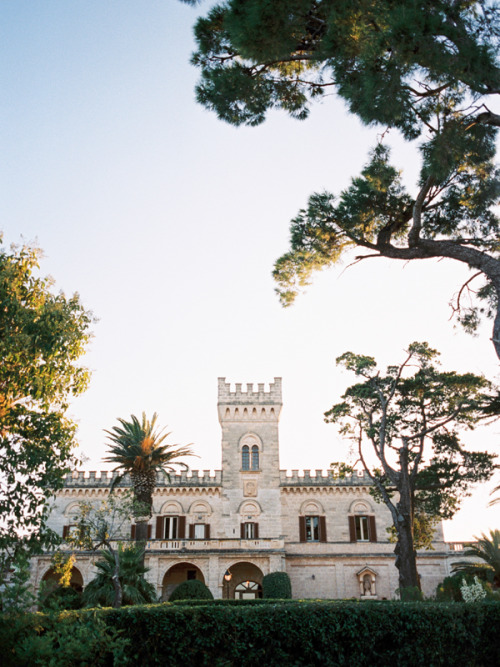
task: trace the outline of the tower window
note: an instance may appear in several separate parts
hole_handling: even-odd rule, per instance
[[[250,468],[250,455],[249,448],[246,444],[242,448],[242,470],[249,470]]]
[[[259,450],[257,445],[253,445],[252,447],[251,466],[252,470],[258,470],[259,468]]]

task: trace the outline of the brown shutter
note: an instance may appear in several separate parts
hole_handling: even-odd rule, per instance
[[[305,542],[306,540],[306,528],[305,517],[303,516],[299,516],[299,538],[300,542]]]
[[[256,523],[254,525],[254,535],[255,539],[258,539],[259,537],[259,525],[260,524]]]
[[[245,525],[246,524],[242,523],[240,525],[240,535],[241,539],[244,539],[245,537]]]
[[[163,539],[164,537],[164,527],[165,523],[164,518],[163,516],[157,516],[156,521],[156,539]]]
[[[326,530],[326,519],[324,516],[320,516],[319,519],[319,541],[321,542],[325,542],[327,541]]]
[[[152,525],[150,524],[148,524],[148,532],[147,530],[148,539],[151,539],[152,535]]]
[[[210,524],[205,524],[205,539],[210,539]]]
[[[369,521],[369,541],[372,542],[377,542],[376,526],[375,522],[375,518],[374,516],[370,516],[368,517]]]
[[[136,526],[137,525],[133,524],[131,526],[131,539],[134,540],[135,540],[136,530]]]
[[[190,524],[189,527],[189,539],[194,539],[195,535],[195,526],[194,524]]]
[[[68,535],[69,531],[69,527],[68,525],[64,525],[63,528],[62,536],[64,540]]]
[[[354,516],[350,516],[348,517],[349,521],[349,527],[350,541],[352,542],[356,542],[356,535],[355,518]]]
[[[185,538],[186,530],[186,518],[185,516],[181,516],[179,517],[178,526],[178,539],[183,539]]]

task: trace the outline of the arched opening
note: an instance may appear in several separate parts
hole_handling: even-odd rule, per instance
[[[162,600],[164,601],[168,600],[170,596],[177,586],[185,581],[195,579],[205,583],[205,580],[202,572],[197,566],[187,562],[181,562],[183,563],[178,563],[169,568],[163,577],[162,588]]]
[[[262,597],[262,584],[263,574],[259,567],[249,562],[239,562],[227,568],[231,576],[228,581],[224,575],[222,579],[223,587],[223,599],[253,599]]]
[[[250,581],[242,582],[235,587],[235,599],[256,599],[262,597],[262,587],[259,583]]]
[[[42,580],[46,585],[47,594],[59,586],[60,575],[55,572],[51,567],[43,576]],[[71,571],[71,577],[69,586],[79,593],[83,592],[83,578],[81,572],[74,566]]]

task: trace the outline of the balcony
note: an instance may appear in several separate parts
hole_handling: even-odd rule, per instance
[[[236,538],[225,538],[221,539],[196,539],[156,540],[149,540],[146,547],[147,551],[163,551],[168,552],[181,551],[225,551],[223,552],[238,551],[252,552],[259,551],[277,551],[284,550],[284,540],[276,538],[242,539]]]

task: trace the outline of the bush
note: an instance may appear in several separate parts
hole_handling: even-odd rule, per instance
[[[95,610],[91,612],[87,610],[83,612],[66,612],[43,614],[7,615],[0,619],[0,649],[3,655],[1,664],[5,667],[31,667],[35,665],[51,667],[82,667],[86,665],[98,666],[123,665],[130,664],[127,657],[132,646],[126,629],[118,629],[107,624],[105,619]]]
[[[274,572],[264,576],[262,584],[263,598],[270,599],[291,599],[292,595],[291,582],[289,576],[286,572]]]
[[[169,597],[169,602],[180,600],[213,600],[213,596],[211,592],[205,584],[198,580],[189,580],[180,584]]]
[[[40,611],[55,611],[76,609],[80,609],[82,606],[82,595],[72,588],[70,587],[62,587],[58,586],[43,597],[39,605]]]
[[[12,619],[0,618],[0,653],[7,667],[33,665],[70,667],[88,665],[137,665],[179,667],[253,667],[260,664],[270,667],[306,667],[312,665],[319,667],[418,667],[425,665],[444,667],[488,667],[500,664],[500,643],[497,636],[500,623],[500,603],[402,603],[395,601],[321,601],[264,601],[263,604],[227,605],[208,603],[193,606],[168,604],[60,613],[57,624],[52,616],[37,614],[23,616],[25,627],[13,633]]]
[[[445,578],[442,583],[438,585],[436,592],[436,600],[441,601],[449,601],[464,602],[461,589],[464,583],[470,585],[474,583],[474,576],[472,575],[461,572]],[[486,582],[481,581],[481,585],[484,589],[488,597],[494,599],[494,597],[489,586]]]

